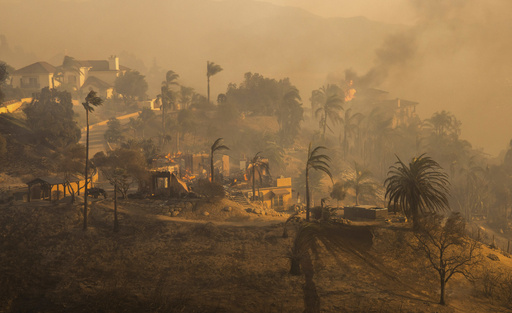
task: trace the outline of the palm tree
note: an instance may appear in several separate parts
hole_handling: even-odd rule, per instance
[[[434,130],[434,134],[439,136],[448,135],[453,135],[457,136],[460,135],[460,128],[461,122],[457,120],[457,118],[451,113],[447,111],[443,110],[443,111],[434,113],[431,118],[426,121],[431,124]]]
[[[329,85],[321,87],[315,94],[315,102],[320,106],[315,112],[315,118],[320,116],[319,125],[322,131],[322,138],[324,141],[327,128],[332,132],[332,128],[328,126],[328,121],[330,120],[332,124],[336,124],[340,121],[339,111],[342,111],[343,109],[342,105],[343,101],[339,96],[339,88],[335,85]]]
[[[306,221],[309,221],[310,213],[310,202],[309,179],[309,172],[310,168],[316,170],[322,171],[330,177],[332,182],[332,175],[330,171],[330,167],[328,163],[326,163],[331,161],[331,159],[328,155],[320,154],[321,150],[326,150],[327,148],[323,146],[318,146],[311,150],[311,142],[308,149],[308,157],[306,165],[306,170],[305,174],[306,180]]]
[[[262,183],[262,176],[265,172],[269,174],[269,166],[268,161],[264,160],[262,156],[260,156],[261,151],[260,151],[251,159],[249,163],[248,168],[251,172],[252,178],[252,193],[253,191],[252,201],[255,201],[255,180],[256,172],[258,173],[260,182],[260,187]]]
[[[303,110],[301,100],[298,89],[294,87],[290,87],[288,91],[284,95],[276,111],[277,119],[279,127],[278,135],[282,144],[288,146],[293,143],[300,130],[300,123],[303,119]]]
[[[180,97],[181,109],[187,109],[190,105],[194,94],[194,90],[192,87],[180,86]]]
[[[229,147],[226,146],[221,144],[221,141],[224,139],[222,138],[218,138],[213,144],[211,147],[210,160],[210,174],[211,182],[214,182],[214,154],[216,151],[225,150],[230,150]]]
[[[166,74],[166,80],[162,82],[161,87],[161,92],[160,97],[161,101],[162,119],[162,146],[164,142],[165,132],[165,109],[169,106],[175,102],[176,98],[175,94],[172,89],[172,86],[177,86],[179,85],[177,81],[179,75],[170,69]]]
[[[374,195],[375,193],[376,187],[375,183],[371,180],[372,174],[371,172],[367,170],[362,168],[358,163],[355,163],[355,175],[353,178],[346,181],[345,186],[349,188],[353,188],[355,192],[355,206],[359,205],[359,197],[362,195]]]
[[[66,72],[71,72],[75,74],[82,75],[83,73],[80,67],[80,63],[73,58],[69,56],[64,56],[63,62],[61,66],[57,67],[52,79],[52,88],[55,88],[55,81],[59,82],[60,86],[64,86],[71,87],[71,89],[76,90],[79,86],[76,84],[79,82],[80,78],[77,79],[75,83],[71,82],[65,83],[65,79],[64,77]]]
[[[419,229],[419,222],[420,214],[424,214],[428,211],[438,212],[439,211],[448,210],[449,206],[448,202],[449,186],[448,176],[442,169],[438,163],[429,157],[424,154],[412,159],[408,166],[397,157],[398,161],[390,169],[388,173],[388,177],[385,181],[386,188],[386,192],[385,196],[389,198],[388,206],[392,203],[399,206],[408,218],[412,218],[413,222],[413,227],[415,230]]]
[[[206,74],[207,78],[207,89],[208,99],[208,103],[210,103],[210,77],[218,73],[223,70],[221,66],[213,62],[207,61],[207,70]]]
[[[86,151],[85,172],[85,176],[84,199],[84,216],[83,231],[87,230],[88,194],[89,174],[88,176],[89,153],[89,112],[93,112],[94,108],[102,104],[103,100],[97,96],[95,91],[91,90],[84,100],[86,101],[82,103],[86,112]]]
[[[344,155],[344,159],[346,159],[349,144],[348,141],[349,137],[356,133],[357,128],[360,121],[363,117],[362,113],[357,113],[352,115],[352,109],[350,108],[345,111],[344,119],[340,119],[343,129],[343,143],[342,141]]]

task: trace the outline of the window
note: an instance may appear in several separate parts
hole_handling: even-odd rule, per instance
[[[29,79],[29,85],[37,85],[38,81],[37,78],[31,77]]]
[[[283,195],[275,195],[273,201],[273,206],[276,207],[282,207],[284,206]]]
[[[164,189],[168,188],[168,178],[166,177],[157,177],[156,185],[157,189]]]

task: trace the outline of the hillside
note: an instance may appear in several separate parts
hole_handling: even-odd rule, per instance
[[[281,237],[283,228],[278,221],[240,211],[235,205],[231,213],[219,211],[222,206],[212,206],[206,203],[196,208],[183,208],[189,219],[179,221],[158,213],[166,204],[162,201],[120,200],[120,233],[112,234],[112,200],[99,200],[91,206],[90,227],[86,233],[81,230],[80,205],[70,205],[67,199],[57,204],[27,203],[0,207],[3,213],[0,218],[0,269],[3,274],[0,278],[0,312],[32,312],[37,308],[38,312],[299,312],[303,310],[303,276],[290,276],[287,255],[292,243],[293,230],[287,240]],[[323,312],[502,312],[508,311],[497,298],[492,301],[483,297],[481,280],[476,279],[474,287],[461,276],[453,278],[448,284],[447,306],[437,305],[437,282],[435,274],[414,254],[406,253],[398,231],[384,228],[375,232],[374,247],[371,252],[375,267],[369,267],[356,258],[345,255],[335,259],[325,253],[315,263],[315,278]],[[499,262],[483,257],[481,268],[511,272],[512,260],[483,246],[481,252],[484,256],[490,253],[499,255]],[[210,211],[212,215],[206,216],[203,211]]]
[[[224,91],[229,82],[238,82],[246,71],[258,72],[266,76],[280,78],[289,76],[304,93],[323,84],[329,72],[343,70],[348,67],[367,68],[374,57],[374,51],[388,34],[402,27],[372,21],[362,18],[338,18],[326,19],[297,8],[278,6],[256,1],[213,1],[209,0],[169,1],[156,0],[150,1],[91,0],[83,1],[15,1],[2,4],[2,17],[0,27],[7,40],[0,49],[0,58],[17,68],[38,61],[47,61],[53,64],[61,63],[65,53],[80,59],[104,59],[113,54],[120,55],[122,64],[147,74],[150,85],[157,89],[168,68],[180,74],[183,83],[205,93],[204,69],[207,60],[215,61],[226,70],[216,76],[212,88],[213,95]],[[17,22],[19,15],[31,21],[30,25]],[[163,68],[150,73],[154,61]],[[16,47],[31,52],[32,57],[16,51]]]

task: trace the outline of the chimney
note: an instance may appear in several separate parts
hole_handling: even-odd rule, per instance
[[[108,61],[109,61],[109,70],[114,70],[118,71],[119,69],[119,58],[117,56],[113,55],[111,55]]]

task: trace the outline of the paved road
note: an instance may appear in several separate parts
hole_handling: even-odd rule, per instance
[[[107,152],[107,147],[106,142],[104,138],[104,134],[107,129],[107,124],[108,120],[106,120],[95,124],[90,125],[89,149],[89,157],[91,158],[97,153],[101,151]],[[121,121],[122,124],[127,123],[131,117],[137,117],[140,112],[133,113],[117,117],[117,119]],[[80,143],[85,145],[86,137],[86,129],[85,126],[82,130],[82,133]]]

